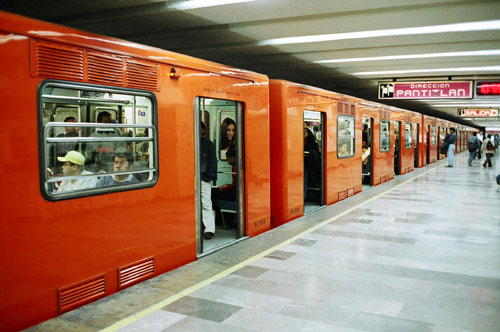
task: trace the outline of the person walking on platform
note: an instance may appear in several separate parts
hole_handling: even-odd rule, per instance
[[[451,133],[446,138],[444,142],[448,145],[448,165],[445,167],[453,167],[454,155],[455,146],[456,140],[455,128],[451,127],[453,128],[450,128]]]
[[[487,167],[492,167],[492,163],[491,159],[493,158],[495,151],[495,145],[491,138],[491,134],[488,134],[488,136],[484,141],[481,147],[482,152],[485,154],[486,158],[485,162],[482,165],[485,169],[487,164],[489,166]]]
[[[480,144],[482,146],[484,138],[483,137],[482,131],[481,133],[480,131],[477,135],[478,140],[479,138]],[[478,154],[478,156],[479,161],[482,157],[481,156],[481,147],[478,151],[477,156]]]
[[[473,161],[481,146],[479,139],[477,137],[477,133],[475,132],[474,131],[472,135],[469,139],[468,144],[468,150],[470,153],[470,155],[468,161],[468,166],[472,166],[472,161]]]

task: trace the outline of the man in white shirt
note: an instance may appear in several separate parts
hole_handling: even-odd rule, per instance
[[[84,170],[85,158],[80,152],[76,151],[70,151],[63,157],[56,157],[61,162],[63,162],[62,168],[64,176],[72,176],[89,175],[94,173]],[[56,193],[60,193],[73,191],[78,190],[91,188],[95,188],[97,184],[97,177],[83,177],[75,179],[67,180],[63,180]]]
[[[482,146],[483,140],[484,140],[482,132],[478,132],[477,137],[477,138],[480,142],[480,147]],[[478,154],[478,159],[481,159],[481,148],[480,149],[479,147]]]

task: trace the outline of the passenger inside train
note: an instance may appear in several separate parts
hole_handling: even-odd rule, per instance
[[[312,188],[319,188],[321,184],[321,168],[320,153],[319,146],[316,140],[314,135],[310,129],[304,127],[304,196],[307,202],[308,198],[308,190]],[[311,192],[309,196],[313,195]]]
[[[212,188],[212,199],[213,209],[216,213],[216,223],[223,224],[225,223],[219,221],[223,220],[221,209],[221,205],[225,205],[227,206],[226,202],[236,202],[236,193],[237,175],[236,156],[236,152],[235,148],[231,146],[228,149],[226,153],[226,159],[227,163],[231,166],[232,170],[232,183],[223,185],[216,187]]]
[[[224,154],[231,147],[235,148],[236,146],[236,124],[234,120],[230,118],[225,118],[222,123],[221,126],[221,137],[220,146],[221,154]],[[220,159],[224,159],[226,158],[222,158]]]
[[[62,170],[64,175],[73,177],[83,175],[90,175],[94,174],[86,170],[84,170],[85,158],[80,152],[76,151],[68,151],[64,157],[57,157],[58,160],[63,163],[62,166]],[[61,181],[61,183],[56,193],[61,193],[86,189],[92,188],[96,187],[97,183],[97,177],[83,177],[81,178],[75,178]]]
[[[91,143],[89,144],[85,151],[85,155],[88,166],[95,173],[102,171],[109,172],[113,167],[113,152],[124,145],[116,142],[102,141],[103,142]],[[122,136],[120,132],[114,128],[109,128],[96,128],[95,132],[90,135],[90,137],[105,137],[103,138],[117,137]],[[112,119],[111,114],[107,111],[102,111],[98,114],[97,123],[112,123]]]
[[[121,185],[129,183],[135,183],[139,182],[132,173],[120,173],[123,172],[129,172],[132,170],[134,162],[134,158],[131,152],[124,148],[118,148],[114,154],[113,163],[113,171],[121,174],[117,174],[108,176],[104,176],[100,178],[97,184],[97,187],[105,187],[112,186]]]

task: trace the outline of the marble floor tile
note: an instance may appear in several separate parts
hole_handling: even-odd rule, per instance
[[[242,307],[219,302],[186,296],[162,308],[164,310],[183,315],[195,317],[216,322],[221,322],[232,316],[235,313],[239,311]]]
[[[413,320],[390,317],[360,312],[352,321],[349,326],[355,328],[368,331],[383,332],[431,332],[433,329],[433,324]]]
[[[160,332],[164,331],[167,327],[171,326],[187,317],[186,315],[183,315],[165,311],[163,310],[157,310],[125,327],[118,329],[117,332],[141,332],[145,331],[150,332]]]

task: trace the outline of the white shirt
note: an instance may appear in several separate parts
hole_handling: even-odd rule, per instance
[[[84,177],[84,178],[73,180],[64,180],[62,181],[60,186],[56,193],[68,192],[78,190],[85,189],[94,188],[98,185],[97,184],[98,181],[96,177]],[[94,173],[84,170],[81,175],[87,175],[92,174]]]

